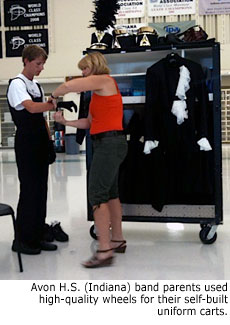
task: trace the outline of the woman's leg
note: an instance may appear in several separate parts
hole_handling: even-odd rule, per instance
[[[95,226],[96,226],[98,235],[98,240],[99,244],[97,252],[94,254],[92,258],[83,263],[83,266],[89,268],[104,266],[107,266],[112,264],[113,254],[113,249],[111,249],[110,242],[110,215],[108,205],[108,203],[103,203],[99,205],[101,206],[93,206]]]
[[[108,203],[103,203],[98,207],[99,206],[94,206],[93,208],[95,225],[97,230],[98,242],[99,243],[98,250],[107,250],[111,248],[110,243],[111,238],[110,237],[110,212]],[[101,255],[102,256],[98,256],[103,258],[103,255],[112,255],[112,251],[110,251],[106,253],[97,253]]]
[[[126,249],[126,242],[124,239],[122,231],[122,211],[121,204],[119,198],[115,198],[117,199],[111,199],[109,202],[109,206],[111,218],[110,217],[111,223],[111,247],[116,250],[114,251],[120,253],[124,253]]]
[[[113,199],[109,200],[108,204],[110,213],[111,226],[112,240],[124,240],[122,232],[122,213],[121,204],[119,198],[115,198],[117,199]]]
[[[110,227],[112,223],[117,237],[121,229],[121,212],[119,209],[120,204],[115,203],[109,203],[109,198],[118,197],[118,193],[114,195],[110,196],[111,184],[117,180],[118,170],[121,158],[117,153],[121,154],[117,143],[121,142],[116,138],[103,138],[99,141],[95,140],[93,143],[94,152],[90,170],[88,188],[88,196],[91,206],[93,206],[93,212],[95,224],[97,230],[99,246],[96,255],[90,260],[82,264],[86,267],[93,267],[93,263],[98,265],[98,260],[105,261],[106,265],[111,264],[113,252],[111,240]],[[111,212],[113,213],[115,208],[115,216],[111,218]],[[118,216],[118,222],[114,220]],[[115,192],[118,192],[117,188]],[[103,262],[101,262],[102,267]]]

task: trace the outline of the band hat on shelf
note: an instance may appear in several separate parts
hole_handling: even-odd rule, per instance
[[[114,29],[114,32],[116,36],[123,35],[129,35],[129,34],[126,29]]]
[[[153,27],[147,26],[143,26],[145,27],[140,27],[137,32],[137,45],[140,46],[153,46],[157,44],[158,36],[158,35],[156,31]]]
[[[99,49],[104,50],[108,48],[108,45],[104,43],[94,43],[90,45],[90,49]]]
[[[106,31],[95,31],[91,36],[91,44],[90,49],[104,49],[111,48],[112,46],[113,37],[111,33],[109,31],[105,30]]]
[[[114,34],[115,38],[114,39],[114,43],[113,47],[116,48],[126,49],[131,47],[135,47],[136,45],[136,35],[128,32],[126,29],[114,29]]]
[[[140,27],[137,32],[138,35],[146,34],[150,34],[157,35],[157,33],[155,29],[149,26],[143,26],[145,27]]]
[[[92,27],[96,29],[96,32],[92,34],[91,39],[91,44],[90,48],[99,49],[111,48],[113,41],[113,31],[116,20],[117,11],[120,9],[120,4],[119,6],[118,0],[93,0],[95,10],[91,12],[93,13],[92,19],[90,22],[90,28]]]

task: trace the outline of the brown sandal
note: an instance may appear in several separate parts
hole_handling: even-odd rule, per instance
[[[113,248],[116,253],[125,253],[127,247],[126,242],[126,240],[111,240],[111,242],[118,243],[120,243],[120,245],[116,246],[118,247]]]
[[[99,253],[104,253],[112,250],[114,249],[109,249],[105,250],[97,250],[95,255],[94,255],[87,261],[81,264],[86,268],[96,268],[108,266],[112,265],[114,257],[112,256],[109,257],[104,259],[99,259],[96,254]]]

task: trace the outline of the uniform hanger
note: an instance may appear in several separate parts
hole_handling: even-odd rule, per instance
[[[166,57],[166,59],[170,65],[171,64],[179,63],[179,62],[181,58],[177,53],[173,52],[169,53]]]

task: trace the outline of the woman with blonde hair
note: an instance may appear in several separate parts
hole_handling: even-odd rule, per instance
[[[55,101],[58,97],[70,92],[77,92],[92,91],[92,95],[90,104],[88,117],[72,121],[67,121],[60,112],[55,113],[54,117],[57,122],[65,125],[83,129],[90,129],[90,133],[93,147],[93,156],[90,168],[88,190],[88,198],[93,210],[94,219],[99,242],[99,246],[97,251],[92,258],[83,263],[83,267],[93,268],[111,265],[113,261],[113,252],[124,253],[126,249],[126,242],[123,237],[122,230],[122,213],[118,190],[118,176],[119,168],[127,153],[127,143],[124,135],[122,126],[123,112],[122,98],[115,80],[109,74],[110,71],[104,56],[98,52],[91,52],[79,61],[78,66],[82,71],[83,78],[77,78],[62,84],[52,93],[51,98]]]

